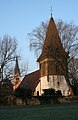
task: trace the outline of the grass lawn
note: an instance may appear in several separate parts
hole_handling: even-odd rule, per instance
[[[31,106],[21,106],[15,107],[17,106],[11,107],[4,107],[0,108],[0,120],[78,120],[78,104],[70,104],[66,105],[47,105]]]

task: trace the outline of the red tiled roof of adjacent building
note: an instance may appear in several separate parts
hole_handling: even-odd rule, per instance
[[[37,86],[39,82],[39,78],[40,72],[38,69],[37,71],[35,71],[25,76],[22,81],[19,87],[25,89],[30,89],[30,90],[34,91]]]

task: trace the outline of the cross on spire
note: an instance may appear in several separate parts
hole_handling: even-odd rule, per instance
[[[50,9],[51,15],[52,18],[52,11],[53,13],[52,5]]]

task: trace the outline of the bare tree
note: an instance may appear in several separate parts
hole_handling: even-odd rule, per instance
[[[76,59],[72,59],[69,64],[69,76],[70,82],[72,85],[74,92],[75,95],[78,95],[78,58],[74,58]]]
[[[37,56],[37,58],[40,54],[42,50],[45,38],[45,37],[47,30],[47,25],[49,24],[42,22],[40,26],[35,29],[30,33],[28,33],[28,35],[30,42],[30,50],[34,50]]]
[[[26,75],[28,71],[28,61],[24,61],[24,63],[21,58],[20,61],[22,61],[20,65],[20,69],[21,79],[24,78],[25,74]]]
[[[11,77],[11,76],[13,72],[13,61],[15,61],[16,54],[17,44],[15,37],[13,37],[13,38],[7,35],[4,35],[2,39],[0,39],[0,67],[1,77],[2,81],[7,77],[5,76]]]
[[[72,23],[65,23],[61,20],[59,21],[58,21],[57,25],[57,29],[58,29],[61,40],[63,44],[63,46],[65,50],[65,51],[69,53],[70,59],[68,60],[71,60],[73,58],[78,57],[78,26],[77,26]]]

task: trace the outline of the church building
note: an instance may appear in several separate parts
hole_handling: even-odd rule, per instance
[[[31,86],[33,86],[32,88],[35,96],[36,94],[37,96],[37,92],[40,96],[41,94],[42,96],[44,88],[45,89],[49,89],[52,88],[56,90],[56,91],[61,90],[62,95],[67,96],[68,96],[69,92],[72,94],[70,84],[68,78],[68,69],[67,60],[69,57],[65,50],[64,49],[59,36],[58,30],[57,30],[55,22],[52,16],[51,15],[47,29],[47,31],[43,47],[42,52],[38,59],[37,60],[38,64],[39,62],[39,70],[29,74],[25,76],[20,85],[20,87],[27,87],[31,88]]]

